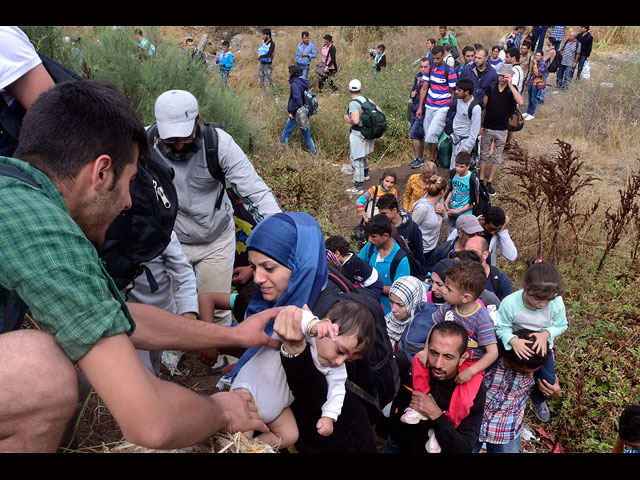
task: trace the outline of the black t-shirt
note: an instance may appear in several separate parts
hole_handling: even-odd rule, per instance
[[[488,97],[484,116],[483,127],[492,130],[508,130],[508,121],[515,108],[515,100],[512,92],[508,84],[501,92],[499,88],[499,82],[489,84],[485,91],[485,96]]]

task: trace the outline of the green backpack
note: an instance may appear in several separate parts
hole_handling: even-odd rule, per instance
[[[387,129],[387,125],[386,116],[381,111],[377,110],[375,103],[369,99],[362,100],[360,97],[355,99],[362,106],[362,112],[360,117],[361,121],[361,126],[354,126],[353,129],[360,131],[363,136],[367,139],[373,139],[380,138]]]

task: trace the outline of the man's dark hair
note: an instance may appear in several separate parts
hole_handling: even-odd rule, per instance
[[[623,411],[619,419],[618,433],[620,438],[625,441],[632,442],[640,442],[640,404],[634,404],[626,407]]]
[[[272,33],[272,32],[270,28],[264,28],[262,31],[262,33],[268,35],[271,39]]]
[[[325,240],[325,248],[333,252],[338,251],[342,255],[347,255],[352,250],[347,240],[343,237],[338,235],[334,235]]]
[[[431,343],[431,339],[434,333],[437,332],[444,336],[459,336],[461,340],[461,343],[459,351],[460,355],[464,354],[467,349],[468,345],[468,334],[465,328],[461,325],[455,322],[449,321],[443,321],[445,322],[436,323],[432,328],[429,335],[429,344]]]
[[[435,39],[436,38],[428,38],[430,39],[426,40],[434,45],[437,43]]]
[[[301,38],[305,36],[309,36],[309,32],[307,31],[303,31],[301,34]]]
[[[290,65],[288,68],[290,78],[299,77],[301,74],[300,68],[296,65]]]
[[[462,50],[462,55],[464,56],[467,52],[472,51],[476,52],[473,46],[466,45]]]
[[[444,54],[445,50],[443,46],[442,45],[438,45],[436,44],[432,49],[431,51],[432,55],[440,54]]]
[[[461,90],[468,92],[472,94],[474,90],[474,84],[470,77],[463,77],[458,80],[455,86]]]
[[[390,193],[388,193],[381,196],[378,200],[377,204],[378,210],[385,209],[393,210],[394,209],[399,210],[398,202],[396,196]]]
[[[388,217],[384,214],[379,213],[373,216],[366,226],[366,231],[367,235],[381,235],[388,234],[390,237],[392,234],[392,229],[391,222]]]
[[[506,222],[506,217],[505,213],[502,208],[496,206],[492,206],[487,209],[483,216],[485,224],[491,224],[496,227],[501,227]]]
[[[369,352],[375,343],[376,335],[375,320],[373,315],[369,309],[358,302],[350,300],[338,301],[329,308],[323,318],[327,318],[339,325],[339,335],[356,335],[357,339],[357,347],[360,349],[358,353],[361,357],[366,357]]]
[[[519,358],[512,347],[511,349],[505,351],[504,356],[513,364],[529,369],[536,369],[544,365],[548,359],[551,351],[547,348],[545,355],[535,351],[529,358]],[[532,337],[533,331],[523,329],[521,330],[514,330],[514,335],[521,339],[531,340],[531,347],[536,337]]]
[[[226,47],[230,46],[230,42],[228,40],[224,40],[220,43],[224,46],[228,46]]]
[[[112,85],[92,80],[79,80],[57,84],[49,90],[40,95],[27,112],[22,123],[19,145],[15,153],[16,157],[30,163],[51,178],[63,182],[73,180],[83,167],[105,153],[111,157],[114,174],[113,187],[119,179],[126,165],[130,163],[134,145],[139,146],[139,159],[144,161],[149,156],[149,147],[144,127],[125,97]]]
[[[519,61],[520,59],[520,50],[516,47],[512,47],[508,49],[507,49],[506,53],[507,53],[512,57],[516,59],[516,61]]]

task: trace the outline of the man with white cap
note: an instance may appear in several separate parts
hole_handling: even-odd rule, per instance
[[[206,128],[211,128],[217,137],[217,155],[220,167],[226,179],[243,202],[246,209],[260,222],[266,216],[282,211],[275,196],[256,171],[245,154],[229,134],[222,129],[207,125],[200,121],[197,99],[189,92],[182,90],[170,90],[160,95],[155,104],[157,134],[150,133],[154,147],[175,171],[174,183],[178,194],[179,210],[174,229],[185,254],[195,270],[199,293],[211,292],[228,293],[231,287],[236,244],[232,202],[225,193],[225,183],[213,177],[207,165],[207,148],[211,145],[205,145]],[[231,313],[227,311],[216,311],[215,322],[226,327],[231,324]]]
[[[349,82],[348,88],[351,98],[348,108],[348,113],[344,115],[344,119],[351,128],[349,140],[350,142],[350,158],[353,174],[354,187],[347,189],[347,193],[361,195],[363,191],[364,180],[368,180],[369,167],[367,155],[373,152],[375,144],[375,140],[365,138],[359,129],[362,125],[362,121],[361,116],[363,112],[362,103],[368,101],[372,103],[379,112],[379,107],[361,94],[362,86],[360,80],[354,79]]]
[[[498,82],[490,84],[486,89],[483,102],[486,106],[481,130],[480,166],[478,177],[480,182],[484,182],[485,178],[487,161],[491,160],[490,170],[488,174],[486,188],[490,195],[496,194],[492,184],[501,162],[501,158],[507,139],[509,119],[514,110],[514,105],[523,105],[523,99],[517,88],[512,82],[513,66],[505,62],[498,71]]]

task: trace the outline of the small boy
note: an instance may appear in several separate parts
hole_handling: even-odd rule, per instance
[[[353,253],[348,242],[343,237],[335,235],[329,238],[325,242],[325,248],[334,254],[341,263],[341,273],[356,286],[361,286],[373,291],[379,298],[383,289],[383,283],[376,269]]]
[[[370,50],[370,54],[374,59],[373,68],[376,74],[380,73],[386,66],[386,60],[385,49],[386,49],[384,44],[379,44],[375,50]]]
[[[230,43],[226,40],[223,40],[221,46],[222,51],[221,51],[216,58],[216,62],[219,66],[219,72],[224,86],[228,88],[228,78],[231,70],[233,66],[233,54],[229,50]]]
[[[471,161],[471,153],[464,151],[460,151],[455,159],[455,175],[452,170],[451,189],[445,199],[444,205],[446,210],[450,227],[455,228],[456,221],[459,216],[465,214],[472,214],[473,208],[479,201],[479,182],[476,176],[470,171]]]
[[[460,398],[474,398],[480,386],[484,372],[499,356],[494,324],[486,309],[476,300],[486,287],[486,275],[480,263],[468,260],[462,260],[455,262],[445,270],[445,288],[443,294],[445,302],[432,316],[434,323],[440,323],[444,321],[453,321],[463,326],[469,335],[467,358],[459,369],[455,382],[460,386]],[[429,385],[424,380],[428,374],[427,363],[428,338],[424,350],[418,353],[412,361],[412,373],[414,385]],[[425,418],[415,410],[408,408],[400,419],[405,423],[417,423]]]

